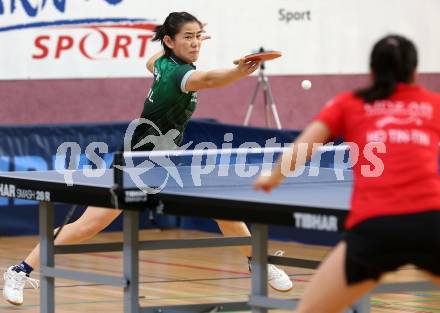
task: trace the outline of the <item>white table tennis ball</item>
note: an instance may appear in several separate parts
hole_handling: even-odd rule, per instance
[[[306,90],[309,90],[312,86],[312,84],[310,80],[303,80],[301,83],[302,88]]]

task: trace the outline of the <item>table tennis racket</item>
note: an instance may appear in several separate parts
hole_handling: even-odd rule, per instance
[[[282,53],[279,51],[266,51],[264,52],[260,52],[247,55],[244,58],[246,62],[259,61],[266,61],[274,59],[282,56]],[[234,63],[236,66],[239,62],[239,60],[234,60],[233,64]]]

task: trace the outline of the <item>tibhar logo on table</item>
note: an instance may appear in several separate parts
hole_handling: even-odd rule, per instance
[[[313,214],[305,213],[294,213],[293,216],[295,220],[295,227],[297,228],[313,230],[321,230],[334,232],[338,232],[338,220],[336,216],[328,215]]]
[[[15,185],[11,184],[0,184],[0,196],[3,197],[22,199],[29,200],[46,201],[50,201],[51,197],[50,192],[46,191],[39,190],[27,189],[17,188]]]
[[[282,155],[282,173],[287,177],[297,177],[302,175],[319,176],[322,153],[330,151],[334,152],[333,163],[339,165],[333,169],[336,180],[345,180],[346,169],[351,168],[358,160],[360,153],[369,164],[361,165],[361,174],[367,177],[377,177],[383,173],[383,163],[375,153],[383,153],[387,150],[382,143],[368,143],[361,152],[355,143],[351,143],[341,146],[334,146],[330,143],[325,145],[319,144],[313,144],[314,153],[311,158],[311,166],[305,174],[306,167],[302,165],[296,167],[295,171],[291,170],[292,163],[299,163],[304,164],[310,147],[306,144],[298,144],[295,161],[289,147],[290,143],[284,145],[277,143],[275,137],[266,140],[264,147],[255,142],[243,142],[238,148],[232,149],[233,133],[226,133],[221,147],[217,147],[213,142],[201,142],[195,145],[194,150],[187,150],[192,141],[180,147],[175,142],[180,135],[179,130],[173,129],[163,134],[158,126],[150,120],[141,118],[132,121],[128,126],[124,136],[124,166],[114,165],[129,176],[134,185],[143,192],[151,194],[158,193],[167,185],[171,177],[177,185],[183,188],[184,184],[179,169],[179,165],[174,163],[173,157],[188,156],[190,160],[186,158],[185,165],[190,166],[190,170],[191,186],[201,186],[203,178],[217,170],[218,177],[231,175],[231,168],[236,172],[232,175],[242,178],[253,178],[260,174],[270,173],[273,163],[276,159],[275,154]],[[63,175],[67,185],[73,185],[73,176],[79,166],[81,148],[78,143],[66,142],[58,147],[55,163],[57,172]],[[100,177],[105,174],[104,161],[94,150],[98,149],[102,153],[108,153],[108,146],[102,142],[92,142],[86,149],[86,156],[94,166],[88,165],[83,167],[82,174],[87,177]],[[147,186],[144,180],[146,172],[158,167],[164,169],[166,174],[161,182],[155,182],[155,186]],[[134,144],[133,139],[137,128],[142,125],[150,133]],[[258,155],[258,164],[246,162],[251,155]],[[151,151],[134,151],[147,145],[151,147]],[[69,149],[70,157],[67,170],[65,166]],[[143,162],[138,163],[134,162],[135,157]]]
[[[15,185],[7,184],[0,184],[0,196],[4,197],[8,197],[15,198],[16,193],[15,192],[16,188]]]

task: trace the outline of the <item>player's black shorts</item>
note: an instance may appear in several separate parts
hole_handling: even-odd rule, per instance
[[[354,284],[369,279],[378,280],[383,273],[395,270],[399,267],[408,264],[412,264],[435,275],[440,275],[440,210],[434,210],[421,213],[390,216],[372,218],[356,225],[345,233],[344,239],[347,244],[347,251],[345,261],[345,270],[348,284]]]

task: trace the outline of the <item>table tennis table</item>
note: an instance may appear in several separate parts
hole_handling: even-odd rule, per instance
[[[268,164],[218,164],[209,174],[205,167],[194,174],[194,166],[176,166],[178,178],[169,176],[170,168],[154,167],[142,173],[136,172],[136,180],[129,172],[117,167],[101,171],[99,176],[83,170],[63,171],[0,172],[0,195],[6,197],[39,200],[39,220],[41,255],[41,273],[40,312],[55,313],[54,277],[113,285],[124,288],[124,313],[148,312],[205,312],[214,307],[216,311],[227,311],[253,308],[252,312],[266,312],[270,308],[293,309],[297,303],[296,299],[289,300],[275,299],[267,297],[267,263],[312,268],[319,266],[318,261],[272,256],[267,255],[269,224],[284,225],[298,228],[335,232],[341,231],[348,211],[353,178],[351,171],[314,167],[305,167],[302,175],[287,178],[283,184],[269,194],[252,190],[254,175]],[[247,303],[218,303],[206,305],[190,305],[166,307],[140,307],[138,285],[138,258],[140,250],[243,245],[252,244],[252,290]],[[53,246],[54,210],[53,203],[65,203],[123,209],[123,243],[88,244]],[[139,242],[138,237],[140,212],[147,207],[161,214],[235,220],[241,220],[252,224],[252,238],[230,237],[210,239],[206,238],[177,241],[169,240]],[[104,252],[123,250],[123,277],[108,276],[55,268],[54,255],[61,253]],[[381,285],[374,291],[381,292],[435,289],[434,284],[425,282]],[[137,177],[147,186],[158,186],[167,181],[159,193],[149,194],[138,188]],[[353,307],[354,312],[370,312],[368,295]],[[66,184],[66,173],[70,181]]]

